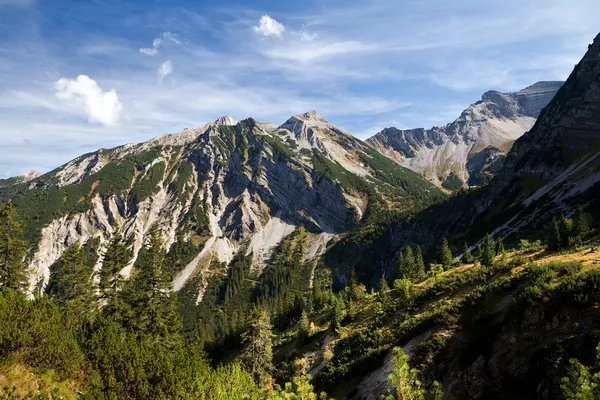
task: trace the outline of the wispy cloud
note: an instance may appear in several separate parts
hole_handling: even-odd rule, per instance
[[[591,0],[493,0],[485,1],[406,0],[400,3],[395,0],[329,0],[318,5],[283,2],[274,9],[248,9],[238,6],[214,8],[199,3],[182,8],[163,2],[149,2],[140,8],[123,3],[117,9],[112,2],[71,2],[62,15],[48,2],[32,2],[30,7],[5,7],[0,14],[0,137],[0,170],[20,173],[30,168],[46,170],[94,148],[114,146],[201,124],[228,113],[238,119],[249,117],[280,124],[291,115],[315,109],[341,128],[365,138],[381,127],[394,126],[402,128],[445,124],[458,116],[461,110],[478,99],[486,89],[514,90],[544,79],[565,79],[596,33],[600,2]],[[0,0],[0,7],[17,1]]]
[[[171,61],[167,60],[161,64],[158,70],[158,77],[159,81],[162,81],[166,76],[170,75],[173,71],[173,65]]]
[[[158,37],[153,40],[152,47],[146,48],[140,48],[139,51],[140,53],[145,55],[152,56],[158,54],[159,50],[164,44],[166,42],[170,42],[178,45],[182,44],[176,35],[170,32],[164,32]]]

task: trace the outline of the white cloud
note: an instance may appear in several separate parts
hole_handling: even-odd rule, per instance
[[[316,39],[318,35],[315,33],[310,32],[306,29],[304,25],[303,25],[300,31],[296,33],[295,34],[300,37],[300,40],[305,41],[312,41]]]
[[[307,62],[325,61],[335,57],[363,53],[368,53],[380,51],[377,45],[370,45],[355,41],[337,42],[318,41],[315,40],[306,42],[302,46],[298,41],[296,46],[292,47],[286,44],[281,46],[273,47],[263,53],[270,58],[306,63]]]
[[[99,86],[96,81],[85,75],[79,75],[75,80],[66,78],[59,79],[55,84],[56,95],[60,100],[73,102],[83,107],[88,117],[89,123],[98,123],[105,126],[115,125],[121,120],[123,107],[114,88],[105,93]]]
[[[274,36],[275,37],[281,38],[286,29],[284,25],[268,15],[263,15],[260,19],[257,25],[253,27],[254,31],[259,34],[266,37]]]
[[[177,35],[170,32],[163,32],[160,36],[155,38],[153,41],[152,47],[148,48],[140,48],[139,51],[142,54],[151,56],[156,55],[161,47],[165,45],[163,44],[168,41],[178,45],[182,44]]]
[[[158,70],[158,75],[159,81],[162,81],[166,76],[170,75],[173,71],[173,65],[171,61],[167,60],[161,64]]]

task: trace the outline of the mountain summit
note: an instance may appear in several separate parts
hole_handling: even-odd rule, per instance
[[[329,123],[315,111],[292,117],[279,127],[249,118],[238,122],[226,116],[198,128],[191,128],[179,133],[159,136],[146,142],[85,154],[54,170],[25,183],[15,183],[0,191],[0,200],[12,198],[28,226],[27,236],[36,246],[31,262],[35,281],[44,285],[48,280],[50,267],[72,243],[104,245],[118,224],[132,244],[133,262],[121,273],[129,277],[145,238],[152,229],[158,229],[165,250],[178,256],[172,270],[175,288],[180,289],[193,277],[201,274],[205,285],[210,276],[220,271],[211,260],[228,264],[237,255],[250,257],[253,270],[260,271],[281,241],[301,226],[310,232],[311,257],[319,256],[330,239],[389,208],[409,212],[417,211],[442,198],[440,191],[417,174],[391,161],[357,139]],[[102,270],[102,261],[98,260],[95,270]]]
[[[506,154],[516,140],[533,126],[538,115],[554,96],[564,82],[539,82],[515,93],[502,93],[495,91],[489,91],[483,94],[481,100],[464,110],[459,118],[448,125],[426,129],[421,128],[406,130],[387,128],[367,140],[369,144],[395,161],[419,173],[432,182],[450,189],[456,189],[464,185],[478,185],[490,180],[502,164]]]

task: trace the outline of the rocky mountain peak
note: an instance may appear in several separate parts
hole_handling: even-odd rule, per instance
[[[23,174],[16,177],[17,178],[22,182],[26,182],[37,178],[43,174],[41,172],[36,170],[31,169],[29,170]]]
[[[235,126],[238,122],[228,115],[226,115],[219,118],[212,123],[212,125],[216,127],[225,126]]]
[[[536,118],[561,87],[562,82],[538,82],[517,92],[507,93],[491,90],[484,93],[481,99],[464,110],[454,122],[440,128],[400,130],[390,127],[368,139],[367,143],[402,165],[414,170],[436,184],[449,188],[457,188],[463,185],[478,185],[491,179],[502,163],[506,154],[517,139],[534,126]]]

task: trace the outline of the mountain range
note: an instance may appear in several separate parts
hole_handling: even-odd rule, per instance
[[[471,105],[453,122],[441,127],[400,130],[396,128],[387,128],[370,138],[366,142],[398,163],[419,173],[435,184],[451,190],[455,190],[465,185],[478,186],[490,180],[501,167],[506,155],[516,140],[533,127],[537,117],[562,86],[563,82],[551,81],[536,83],[515,93],[502,93],[495,91],[489,91],[483,94],[481,101]]]
[[[252,254],[254,267],[259,271],[281,241],[301,225],[311,232],[310,258],[320,255],[331,238],[389,209],[399,212],[413,213],[444,198],[440,190],[414,172],[394,163],[354,137],[330,124],[315,111],[292,117],[279,127],[249,119],[238,122],[228,117],[179,133],[160,136],[149,141],[83,155],[49,173],[27,180],[19,178],[5,188],[0,196],[11,199],[19,209],[28,227],[28,237],[35,246],[31,259],[34,282],[44,285],[49,280],[50,266],[75,242],[85,243],[92,239],[98,240],[100,248],[118,224],[132,243],[133,255],[132,264],[121,273],[128,277],[146,236],[151,229],[159,229],[165,249],[185,246],[194,257],[180,261],[174,285],[179,290],[189,278],[202,272],[206,280],[211,274],[206,269],[213,257],[228,264],[237,253]],[[101,269],[100,259],[94,269]]]
[[[135,278],[146,238],[155,231],[166,256],[173,289],[179,292],[184,331],[188,334],[203,332],[222,362],[237,351],[240,321],[254,303],[267,304],[280,334],[275,346],[283,377],[293,360],[301,359],[320,387],[333,389],[349,399],[382,394],[391,366],[391,345],[400,345],[425,360],[428,383],[436,379],[443,383],[446,399],[485,398],[492,392],[501,397],[525,394],[517,389],[536,377],[538,398],[553,398],[561,383],[553,364],[565,369],[563,357],[545,358],[546,349],[566,348],[581,357],[596,324],[597,304],[581,311],[573,302],[583,303],[597,293],[597,277],[568,281],[560,290],[589,290],[567,298],[551,284],[582,266],[533,266],[546,250],[527,253],[529,241],[546,240],[552,218],[563,214],[561,229],[570,224],[578,205],[597,222],[600,216],[600,34],[566,82],[539,82],[516,93],[485,92],[481,101],[470,106],[457,120],[441,128],[408,130],[386,129],[364,142],[331,124],[315,111],[294,116],[278,126],[249,118],[238,122],[227,116],[207,124],[135,144],[87,153],[41,176],[34,172],[0,182],[0,202],[12,201],[25,225],[30,250],[31,294],[41,294],[65,251],[78,242],[97,273],[103,269],[103,248],[118,229],[124,233],[132,258],[120,274],[127,279]],[[486,244],[485,233],[519,250],[489,266],[468,263],[454,270],[436,272],[438,244],[447,239],[454,256]],[[398,278],[409,246],[415,247],[428,263],[433,262],[427,280],[389,291],[386,282]],[[323,329],[302,343],[290,326],[298,322],[298,310],[317,309],[317,298],[324,313],[310,315]],[[348,327],[341,336],[330,320]],[[364,293],[380,284],[378,293],[371,296]],[[582,317],[571,325],[568,312]],[[339,315],[340,300],[349,311]],[[534,286],[521,292],[527,280]],[[461,263],[457,258],[444,267]],[[383,306],[395,302],[390,312]],[[589,262],[590,254],[578,254]]]

